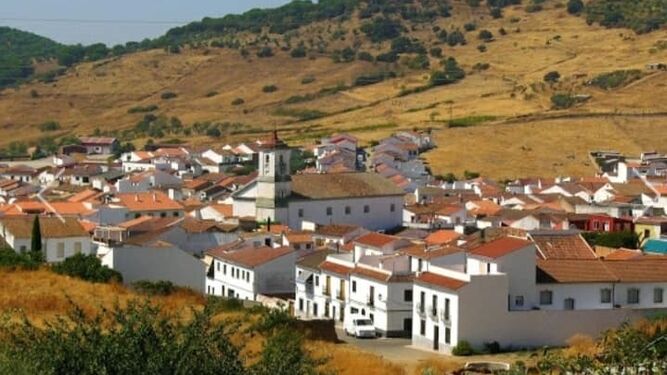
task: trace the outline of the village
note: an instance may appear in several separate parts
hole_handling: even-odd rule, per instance
[[[118,140],[105,137],[80,137],[79,144],[63,146],[56,155],[39,161],[0,162],[0,235],[5,245],[19,253],[30,252],[36,216],[39,222],[44,260],[55,264],[78,254],[93,255],[110,268],[122,274],[124,282],[165,281],[202,293],[290,310],[299,320],[332,320],[342,333],[358,337],[408,338],[414,348],[449,354],[464,343],[473,347],[526,348],[562,345],[575,334],[596,335],[619,324],[667,309],[667,155],[649,151],[633,157],[612,151],[590,151],[599,173],[585,177],[533,177],[501,182],[478,176],[433,176],[419,155],[437,146],[428,131],[401,131],[364,149],[352,134],[336,134],[300,149],[289,147],[276,131],[254,142],[206,147],[154,144],[144,150],[118,153]]]

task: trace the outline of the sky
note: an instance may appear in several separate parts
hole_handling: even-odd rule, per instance
[[[207,17],[220,17],[230,13],[241,13],[253,8],[271,8],[290,2],[286,0],[103,0],[0,0],[0,26],[8,26],[42,35],[61,43],[72,44],[78,43],[89,44],[100,42],[111,45],[160,36],[170,28]]]

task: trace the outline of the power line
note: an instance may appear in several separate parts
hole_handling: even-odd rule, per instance
[[[61,23],[74,23],[97,24],[146,24],[169,25],[183,25],[193,21],[163,20],[132,20],[110,19],[81,19],[59,18],[30,18],[8,17],[1,17],[0,21],[23,22],[38,22]]]

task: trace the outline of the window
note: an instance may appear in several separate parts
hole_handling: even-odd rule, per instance
[[[223,274],[226,275],[227,271],[227,266],[225,263],[223,266]]]
[[[350,206],[346,206],[345,209],[345,213],[346,215],[350,215],[351,213],[351,208]]]
[[[422,259],[418,259],[418,271],[422,271],[423,264],[423,260]]]
[[[356,281],[352,281],[352,292],[356,292]]]
[[[20,251],[21,253],[25,253],[27,251],[27,247],[25,245],[21,245],[23,246],[20,246]]]
[[[298,208],[298,216],[299,218],[303,218],[304,216],[304,211],[301,207],[299,210]]]
[[[80,242],[75,242],[74,245],[74,253],[76,254],[80,254],[82,251],[82,243]]]
[[[413,291],[411,290],[404,290],[404,301],[407,302],[412,302],[413,300]]]
[[[450,327],[446,327],[445,330],[445,342],[446,344],[450,344],[451,342],[451,329]]]
[[[368,205],[364,205],[364,213],[370,213],[370,206]]]
[[[327,207],[326,210],[326,215],[328,216],[332,216],[333,211],[332,208],[333,207]]]
[[[612,293],[611,289],[607,288],[604,288],[600,290],[600,302],[603,303],[611,303],[612,299]]]
[[[318,315],[318,307],[317,303],[313,303],[313,315],[316,316]]]
[[[369,318],[372,323],[374,323],[374,314],[370,313],[372,314],[369,314]]]
[[[220,271],[221,267],[220,266],[220,262],[216,262],[216,267],[217,271]]]
[[[353,314],[358,314],[359,312],[358,308],[351,307],[350,309],[350,313]]]
[[[314,282],[315,286],[319,286],[319,276],[315,276],[314,278]]]
[[[489,274],[491,273],[491,263],[486,263],[486,273]]]
[[[426,321],[422,319],[421,321],[420,319],[420,335],[425,336],[426,332]]]
[[[654,295],[653,299],[655,304],[663,303],[664,299],[663,297],[664,295],[664,290],[661,288],[655,288],[654,291]]]
[[[63,242],[57,244],[57,255],[56,253],[57,258],[64,258],[65,256],[65,243],[61,243]]]
[[[524,304],[524,297],[522,296],[515,296],[515,306],[522,307]]]
[[[419,309],[420,313],[423,313],[425,310],[425,293],[423,290],[420,294]]]
[[[539,301],[540,305],[552,305],[553,301],[553,292],[549,290],[543,290],[545,291],[540,291]]]
[[[160,217],[162,218],[166,218],[167,214],[168,213],[163,212],[161,214],[160,212]]]
[[[445,307],[444,316],[445,320],[449,320],[450,318],[450,300],[451,299],[447,298],[445,300]]]
[[[433,295],[432,298],[431,315],[436,316],[437,314],[437,308],[438,302],[437,295]]]
[[[303,300],[301,297],[299,300],[299,311],[303,311],[303,304],[304,306]]]
[[[628,304],[639,304],[640,299],[639,296],[640,292],[639,289],[635,288],[629,288],[627,292],[627,296]]]
[[[575,306],[575,300],[572,298],[566,298],[564,301],[564,309],[567,310],[574,310]]]
[[[390,204],[390,212],[395,212],[396,207],[395,204],[391,203],[393,204]]]
[[[250,272],[246,272],[246,281],[249,282],[250,280]]]
[[[180,215],[178,211],[174,211],[173,213],[173,217],[179,217]]]

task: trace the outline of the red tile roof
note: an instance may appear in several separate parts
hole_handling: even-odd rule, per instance
[[[468,283],[465,281],[456,279],[444,276],[429,272],[423,272],[416,277],[415,281],[419,283],[432,285],[437,287],[444,288],[450,290],[457,290],[461,288]]]
[[[340,275],[349,275],[353,270],[353,268],[349,267],[339,264],[328,261],[325,261],[319,265],[319,268],[323,271],[332,273]]]
[[[503,237],[484,244],[471,250],[470,253],[476,255],[494,259],[502,257],[513,252],[524,248],[532,244],[530,241],[512,237]]]
[[[128,208],[130,212],[143,211],[159,211],[172,210],[174,211],[183,210],[183,206],[179,203],[171,199],[164,193],[160,191],[150,191],[152,192],[129,193],[116,194],[120,204]]]
[[[287,247],[276,248],[266,247],[248,247],[243,249],[222,253],[213,253],[209,252],[209,254],[219,259],[243,266],[243,267],[252,268],[259,266],[294,252],[291,248]]]
[[[427,244],[434,245],[445,244],[450,243],[456,240],[462,236],[453,230],[439,230],[432,233],[424,239]]]
[[[353,242],[363,245],[368,246],[375,247],[379,248],[398,240],[396,237],[380,233],[372,232],[358,238]]]

